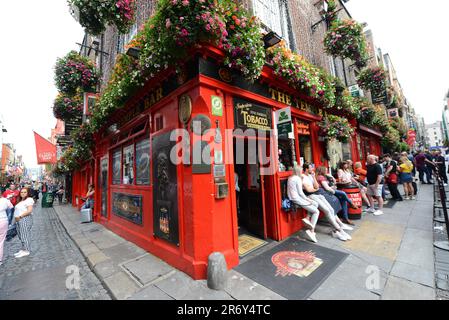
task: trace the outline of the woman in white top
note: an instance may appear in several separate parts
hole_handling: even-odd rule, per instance
[[[22,188],[18,199],[18,203],[16,204],[14,214],[17,225],[17,231],[20,241],[21,239],[23,249],[16,253],[14,257],[19,258],[24,257],[30,255],[31,249],[31,230],[33,222],[32,215],[34,200],[30,196],[30,192],[28,188]]]
[[[6,211],[7,209],[11,209],[15,207],[12,204],[8,199],[4,198],[0,198],[0,265],[2,265],[3,254],[4,244],[6,237],[8,229],[8,217]]]

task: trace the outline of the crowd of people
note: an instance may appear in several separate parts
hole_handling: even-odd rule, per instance
[[[31,253],[31,232],[33,224],[33,208],[38,199],[40,193],[53,193],[53,200],[58,196],[59,203],[62,204],[65,191],[63,185],[49,182],[39,182],[35,181],[31,182],[26,181],[16,185],[13,181],[1,185],[0,210],[0,266],[2,265],[4,245],[5,241],[12,239],[16,234],[19,238],[22,245],[22,249],[13,255],[17,258],[28,257]]]
[[[350,160],[342,161],[333,177],[324,166],[316,168],[313,164],[306,163],[301,167],[295,166],[293,175],[288,179],[287,188],[287,195],[295,210],[302,207],[307,213],[307,217],[303,219],[306,239],[316,243],[317,239],[315,229],[321,212],[331,225],[332,235],[342,241],[349,241],[352,237],[345,231],[352,231],[354,224],[349,218],[348,208],[360,209],[364,212],[379,216],[384,214],[383,209],[385,201],[394,201],[415,200],[418,190],[417,179],[423,184],[433,184],[433,177],[437,168],[447,186],[446,159],[439,150],[431,151],[425,150],[412,153],[396,153],[392,155],[386,154],[381,157],[371,155],[367,156],[366,167],[360,162],[354,163]],[[357,207],[343,190],[349,187],[359,189],[362,200],[365,206]],[[399,185],[403,185],[403,194],[399,189]],[[387,200],[387,193],[392,197]],[[415,179],[417,172],[419,178]]]

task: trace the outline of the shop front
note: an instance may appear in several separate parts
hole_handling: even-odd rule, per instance
[[[214,252],[224,253],[229,269],[239,265],[239,234],[246,233],[261,239],[283,240],[302,228],[303,212],[287,213],[281,209],[282,200],[286,197],[286,184],[295,164],[312,163],[316,166],[327,165],[326,146],[319,138],[317,122],[321,120],[322,114],[316,102],[289,87],[266,66],[260,82],[250,83],[228,69],[220,67],[223,54],[213,48],[206,48],[189,63],[180,74],[163,74],[147,83],[143,90],[130,100],[126,107],[115,113],[106,126],[96,135],[95,164],[96,188],[95,201],[95,220],[118,234],[131,241],[196,279],[206,279],[208,256]],[[289,120],[279,119],[280,111],[288,111]],[[74,180],[82,179],[83,174],[75,173]]]
[[[362,162],[365,167],[366,164],[367,156],[371,154],[378,156],[382,156],[382,149],[380,141],[382,138],[382,133],[374,129],[365,126],[359,123],[356,133],[356,146],[358,161]]]

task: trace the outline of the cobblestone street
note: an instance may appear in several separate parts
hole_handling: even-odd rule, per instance
[[[5,243],[4,263],[0,268],[0,300],[23,299],[91,300],[92,299],[109,300],[110,297],[96,276],[92,273],[80,251],[67,234],[56,215],[54,209],[42,209],[40,201],[34,207],[34,223],[32,231],[32,254],[28,257],[17,259],[13,255],[21,249],[20,240],[16,236],[12,241]],[[74,269],[79,268],[80,281],[78,289],[69,290],[66,286],[66,282],[71,273],[65,273]]]

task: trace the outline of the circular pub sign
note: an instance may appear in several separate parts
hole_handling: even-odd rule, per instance
[[[307,277],[315,271],[323,262],[322,260],[316,257],[314,252],[310,251],[305,252],[287,251],[279,252],[272,256],[272,262],[277,268],[276,276],[282,276],[282,277],[294,275],[302,278]]]

